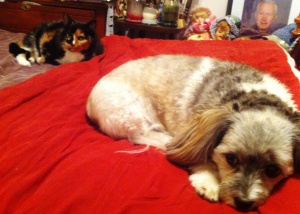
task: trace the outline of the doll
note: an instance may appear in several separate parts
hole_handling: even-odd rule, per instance
[[[225,16],[225,17],[215,20],[212,24],[210,28],[211,36],[212,34],[213,39],[218,40],[232,40],[238,37],[239,35],[240,19],[234,16]]]
[[[120,18],[124,18],[126,16],[127,4],[127,0],[117,0],[114,8],[114,16]]]
[[[196,40],[211,39],[210,32],[209,32],[211,24],[215,21],[216,17],[212,15],[211,16],[211,11],[207,8],[202,7],[192,10],[189,16],[190,24],[187,32],[186,37],[189,40]]]
[[[218,23],[217,28],[215,34],[215,39],[218,40],[229,40],[230,38],[229,39],[230,29],[230,25],[224,20],[223,20]]]

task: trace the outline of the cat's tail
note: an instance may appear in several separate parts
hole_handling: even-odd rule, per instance
[[[27,51],[21,48],[20,47],[18,44],[13,42],[14,43],[10,43],[9,46],[9,52],[15,56],[16,57],[20,54],[25,54],[27,58],[28,56],[28,58],[30,57],[30,53]]]
[[[17,59],[18,63],[24,66],[31,66],[30,60],[31,56],[30,52],[22,48],[16,43],[15,44],[14,42],[9,44],[9,52],[14,55],[15,58]]]

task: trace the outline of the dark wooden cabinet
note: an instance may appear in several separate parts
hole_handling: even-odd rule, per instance
[[[41,23],[45,21],[58,20],[63,20],[63,14],[66,13],[70,15],[73,19],[78,20],[83,22],[87,22],[93,19],[97,20],[96,30],[100,38],[105,36],[106,24],[106,19],[108,6],[105,2],[89,0],[81,1],[69,1],[47,0],[35,0],[31,1],[22,2],[16,1],[10,1],[0,2],[0,28],[14,32],[22,32],[26,33],[34,27]]]
[[[158,25],[148,25],[140,23],[135,23],[129,22],[122,20],[115,19],[114,24],[114,33],[118,35],[125,35],[130,37],[131,38],[147,38],[168,39],[182,39],[186,30],[186,27],[178,27],[174,28],[170,27],[165,27]]]

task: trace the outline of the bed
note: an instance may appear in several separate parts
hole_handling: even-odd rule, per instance
[[[32,67],[38,71],[31,75],[26,75],[32,71],[23,71],[12,77],[13,82],[2,86],[0,96],[0,213],[190,213],[239,213],[224,203],[210,203],[198,197],[188,179],[188,172],[168,162],[162,152],[154,148],[140,154],[130,154],[119,152],[140,149],[144,146],[134,145],[126,140],[115,140],[99,132],[86,118],[85,107],[89,93],[99,79],[121,64],[130,60],[157,54],[183,54],[214,57],[225,60],[246,63],[274,76],[286,84],[294,95],[296,102],[300,106],[300,96],[299,71],[294,68],[294,62],[278,45],[271,41],[190,41],[143,39],[132,39],[122,36],[107,36],[102,39],[105,49],[105,53],[85,62],[67,64],[41,70],[39,64]],[[278,213],[300,213],[299,197],[300,193],[300,180],[297,174],[281,183],[264,205],[249,213],[273,214]],[[9,78],[10,73],[5,73],[0,79]],[[17,76],[22,76],[24,73],[27,78],[17,80]],[[11,59],[11,63],[16,63]]]

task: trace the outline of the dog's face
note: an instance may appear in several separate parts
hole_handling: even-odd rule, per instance
[[[274,114],[268,114],[268,112],[263,112],[258,116],[256,111],[248,111],[237,114],[232,117],[232,122],[225,134],[219,145],[214,149],[212,158],[218,167],[220,179],[220,191],[219,196],[222,201],[240,210],[245,211],[258,206],[264,203],[274,187],[280,181],[293,173],[293,143],[295,136],[295,125],[287,120]]]
[[[212,172],[216,169],[211,169],[212,174],[218,174],[219,183],[217,188],[219,192],[217,193],[220,200],[242,211],[247,211],[263,204],[267,199],[276,185],[282,180],[295,172],[299,173],[300,169],[300,143],[299,116],[297,112],[293,117],[292,112],[289,117],[272,108],[254,109],[249,108],[245,110],[237,111],[223,107],[201,111],[186,125],[187,129],[168,147],[167,156],[171,161],[190,168],[196,167],[202,165],[207,165],[208,161],[216,164],[217,172]],[[207,195],[201,193],[201,188],[208,189],[200,185],[200,191],[197,190],[199,184],[196,183],[195,187],[197,192],[201,194],[206,199],[211,200]],[[192,173],[197,173],[197,171],[192,170]]]

